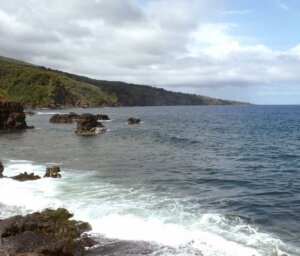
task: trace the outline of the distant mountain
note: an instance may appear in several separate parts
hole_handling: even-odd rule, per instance
[[[223,100],[197,95],[167,91],[163,89],[142,85],[130,84],[122,82],[105,81],[92,79],[47,68],[4,57],[0,57],[0,98],[8,98],[20,102],[28,107],[57,107],[88,106],[92,107],[101,106],[152,106],[175,105],[230,105],[247,104],[240,102]]]

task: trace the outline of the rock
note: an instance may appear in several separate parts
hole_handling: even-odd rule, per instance
[[[52,123],[72,123],[78,120],[80,116],[77,114],[73,112],[68,113],[70,114],[55,114],[50,118],[49,122]]]
[[[79,114],[78,116],[78,114],[74,112],[70,112],[68,115],[68,118],[74,121],[74,122],[78,120],[80,116]]]
[[[92,247],[96,245],[98,243],[96,242],[89,236],[85,233],[85,234],[82,235],[81,240],[85,248],[86,247]]]
[[[60,167],[56,166],[52,166],[54,167],[50,167],[46,168],[46,172],[44,176],[44,178],[61,178],[60,169]]]
[[[109,115],[98,114],[96,115],[95,115],[98,121],[102,120],[106,120],[106,121],[111,119],[107,116]]]
[[[26,111],[24,112],[26,116],[34,116],[36,113],[32,111]]]
[[[97,121],[97,117],[94,115],[86,113],[87,114],[82,114],[77,122],[77,128],[75,133],[79,135],[94,135],[99,133],[103,131],[105,131],[105,129],[104,125],[100,122]]]
[[[50,103],[48,106],[48,108],[53,109],[57,109],[58,107],[59,106],[53,103]]]
[[[135,119],[137,118],[130,117],[128,120],[128,124],[140,124],[141,120],[139,119]]]
[[[34,175],[34,173],[27,174],[29,173],[25,172],[23,173],[22,173],[18,175],[11,177],[9,178],[11,178],[18,181],[23,182],[23,181],[36,180],[41,178],[40,176],[36,175]]]
[[[27,124],[25,120],[26,118],[23,107],[20,103],[12,101],[6,100],[0,100],[0,130],[6,130],[23,129],[34,128],[31,126],[27,126]]]
[[[0,178],[3,178],[3,175],[4,167],[3,165],[0,160]]]
[[[90,225],[86,222],[86,229],[78,229],[77,227],[78,221],[73,220],[69,220],[73,215],[69,213],[66,209],[60,208],[56,210],[47,209],[42,212],[38,212],[24,216],[16,216],[0,221],[0,236],[1,242],[0,251],[0,255],[31,256],[53,255],[62,256],[75,256],[84,255],[85,250],[84,248],[90,244],[80,238],[83,232],[90,231]],[[82,228],[85,225],[81,225]]]

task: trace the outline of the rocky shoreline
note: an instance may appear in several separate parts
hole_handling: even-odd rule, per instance
[[[19,215],[6,219],[0,221],[0,256],[54,256],[58,255],[65,256],[78,256],[85,255],[86,248],[93,246],[96,243],[85,233],[93,229],[89,223],[70,219],[73,215],[63,208],[59,208],[55,210],[51,209],[46,209],[41,212],[37,212],[23,216]]]
[[[62,208],[55,209],[46,209],[41,212],[37,212],[24,216],[18,215],[6,219],[0,220],[0,256],[78,256],[85,255],[86,249],[95,245],[96,243],[92,238],[88,236],[86,232],[91,231],[92,227],[89,223],[70,219],[73,215],[66,209]],[[36,180],[41,178],[33,173],[27,174],[26,172],[12,177],[3,176],[4,167],[0,160],[0,178],[10,178],[21,182],[29,180]],[[56,167],[48,167],[44,176],[44,178],[60,178],[60,168],[55,166]]]
[[[92,229],[90,224],[86,222],[70,219],[74,216],[66,209],[62,208],[56,209],[46,209],[41,212],[35,212],[24,216],[18,215],[5,219],[0,220],[0,256],[71,256],[94,255],[107,255],[114,252],[115,248],[121,247],[123,250],[128,251],[132,250],[132,243],[116,241],[110,241],[110,244],[115,244],[114,248],[108,245],[98,246],[96,250],[91,250],[97,243],[86,233]],[[75,133],[79,135],[93,135],[106,130],[101,121],[111,120],[107,115],[99,114],[95,115],[87,113],[81,115],[71,112],[68,114],[54,114],[48,122],[57,124],[77,122],[77,127]],[[26,116],[31,116],[35,113],[31,111],[24,112],[24,108],[20,103],[7,100],[0,100],[0,130],[19,130],[33,128],[33,126],[28,126],[26,122]],[[61,178],[60,169],[58,166],[48,167],[43,177],[30,173],[24,172],[11,177],[3,175],[4,167],[0,160],[0,179],[12,179],[21,182],[37,180],[44,178]],[[142,120],[134,118],[128,118],[128,124],[138,124]],[[139,245],[143,247],[143,242]]]

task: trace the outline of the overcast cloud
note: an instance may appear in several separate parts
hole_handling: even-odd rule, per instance
[[[26,0],[0,0],[0,54],[6,56],[53,68],[101,79],[116,80],[158,86],[173,90],[204,94],[205,92],[212,96],[256,101],[242,92],[261,86],[269,90],[273,87],[282,90],[280,86],[294,85],[300,82],[300,42],[289,49],[275,50],[254,40],[244,40],[247,35],[237,36],[235,32],[240,25],[219,21],[218,17],[226,15],[246,15],[254,11],[248,9],[228,11],[225,0],[191,0],[187,1],[175,0],[91,0],[87,1],[77,0]]]

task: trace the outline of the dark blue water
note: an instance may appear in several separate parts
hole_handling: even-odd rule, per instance
[[[47,194],[46,206],[63,206],[73,209],[76,217],[76,205],[86,210],[77,213],[78,217],[88,219],[96,228],[96,232],[109,238],[149,241],[177,248],[176,252],[160,252],[155,255],[200,255],[195,252],[199,251],[204,255],[282,255],[286,253],[292,255],[299,255],[300,231],[300,106],[201,106],[199,107],[146,107],[90,109],[75,109],[71,111],[108,114],[113,121],[105,123],[109,131],[94,137],[79,137],[74,133],[75,125],[53,124],[48,123],[52,111],[40,110],[38,115],[28,118],[28,123],[34,125],[38,129],[21,132],[0,134],[0,154],[8,171],[17,172],[19,168],[27,168],[39,171],[52,162],[60,165],[68,178],[46,186],[56,191],[54,196],[41,188],[45,183],[38,184],[34,190],[23,185],[17,188],[27,193],[26,199]],[[9,203],[1,194],[2,215],[8,215],[15,211],[24,211],[39,208],[39,199],[32,207],[29,203],[13,202]],[[131,116],[142,118],[143,124],[130,126],[125,121]],[[177,235],[173,242],[163,238],[173,233]],[[14,160],[25,160],[33,162],[19,162]],[[112,223],[118,223],[117,227],[111,227]],[[68,112],[68,109],[54,112]],[[129,224],[135,228],[127,228]],[[108,228],[105,223],[111,223]],[[41,203],[40,208],[45,206]]]

